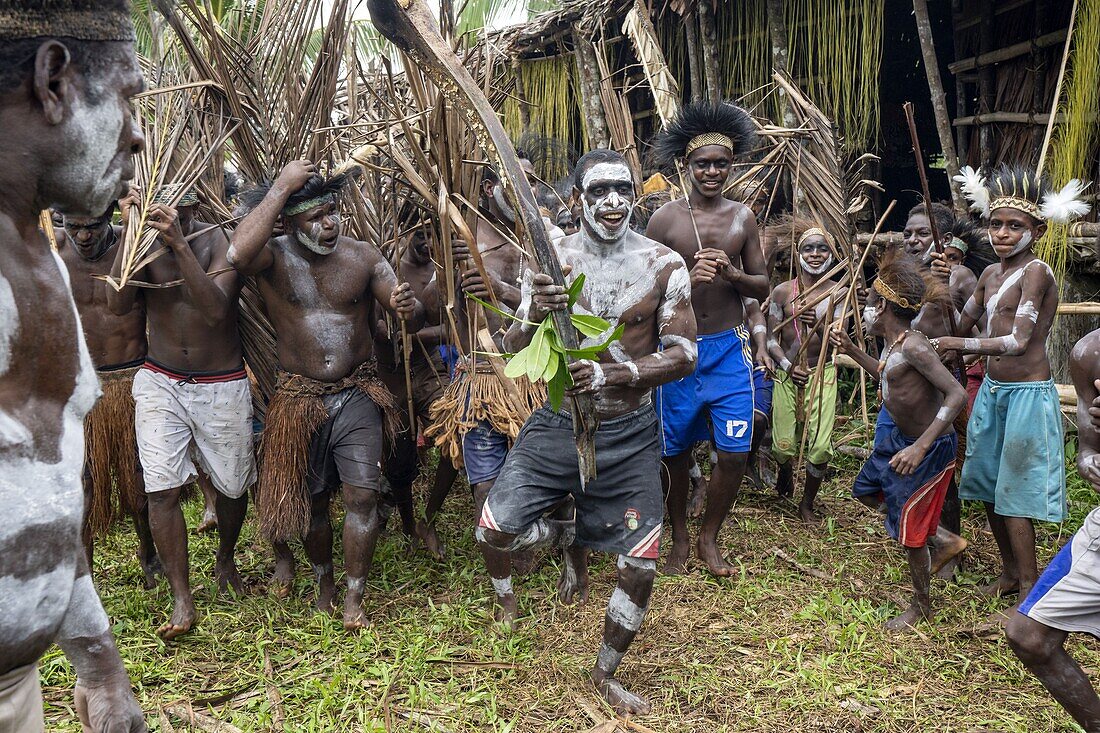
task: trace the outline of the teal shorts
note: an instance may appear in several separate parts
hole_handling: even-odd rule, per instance
[[[1059,399],[1053,380],[1033,382],[999,382],[986,376],[978,392],[967,428],[966,457],[959,486],[959,498],[992,503],[998,515],[1056,522],[1064,520],[1067,514],[1064,444]]]

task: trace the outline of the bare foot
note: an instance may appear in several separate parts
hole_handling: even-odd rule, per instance
[[[293,556],[285,558],[277,558],[272,583],[272,587],[274,594],[277,598],[287,598],[291,593],[295,572]]]
[[[929,612],[914,604],[909,607],[901,614],[893,618],[886,622],[885,629],[889,631],[903,631],[910,630],[916,627],[917,623],[929,617]]]
[[[192,598],[188,597],[184,599],[179,599],[175,601],[173,613],[169,621],[157,629],[157,634],[165,641],[170,641],[188,632],[191,628],[195,620],[196,614]]]
[[[139,561],[142,568],[144,579],[143,581],[144,589],[150,590],[156,587],[157,583],[156,576],[164,574],[164,570],[158,555],[153,554],[151,558],[146,561]]]
[[[353,598],[349,595],[345,600],[343,615],[343,624],[345,631],[352,632],[360,631],[368,626],[368,621],[364,610],[361,601]]]
[[[728,577],[737,573],[737,568],[727,562],[713,542],[705,542],[701,536],[697,541],[697,554],[700,560],[705,563],[712,574],[718,577]]]
[[[649,714],[651,710],[649,703],[641,697],[625,689],[620,682],[612,677],[597,679],[594,675],[592,681],[593,685],[618,715],[624,716],[643,715]]]
[[[336,599],[336,588],[333,579],[322,579],[317,593],[316,602],[316,607],[319,612],[335,616],[337,612]]]
[[[701,516],[704,508],[707,489],[707,480],[701,476],[696,478],[692,478],[692,485],[688,508],[688,515],[692,518],[697,518]]]
[[[968,542],[963,538],[957,535],[950,535],[950,539],[944,540],[938,537],[934,543],[931,558],[931,573],[937,574],[968,547]],[[953,573],[954,566],[951,569]],[[950,579],[951,575],[946,578]]]
[[[234,560],[230,560],[226,563],[218,563],[215,569],[215,577],[217,581],[218,592],[222,593],[231,588],[234,595],[241,595],[245,592],[246,586],[245,582],[239,572]]]
[[[561,574],[558,583],[558,600],[564,605],[571,605],[577,601],[584,603],[588,602],[589,582],[587,563],[587,552],[581,548],[566,548],[563,554],[563,562]]]
[[[993,582],[980,588],[980,592],[984,595],[995,598],[1014,594],[1019,592],[1019,581],[1014,577],[1003,573]]]
[[[217,528],[217,522],[216,515],[213,510],[207,509],[204,513],[202,520],[195,530],[195,532],[200,534],[216,530]]]
[[[820,525],[821,521],[820,517],[815,512],[812,506],[800,502],[798,509],[800,518],[805,524],[813,526]]]
[[[417,521],[415,533],[429,553],[435,560],[440,561],[445,560],[445,553],[442,543],[438,537],[434,525],[430,525],[422,521]]]
[[[514,593],[510,593],[505,595],[496,597],[493,607],[493,618],[494,622],[503,626],[509,631],[514,630],[518,611],[518,605]]]
[[[511,556],[512,567],[515,575],[524,576],[530,575],[537,567],[540,559],[538,553],[534,550],[523,550],[525,551],[513,552]]]
[[[668,575],[681,575],[687,573],[690,554],[689,545],[685,542],[673,544],[661,573]]]

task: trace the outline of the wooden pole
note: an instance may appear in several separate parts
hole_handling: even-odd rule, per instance
[[[979,115],[992,112],[995,105],[995,82],[994,69],[991,65],[979,68]],[[992,0],[982,0],[980,7],[981,18],[980,29],[979,53],[983,54],[992,50],[994,17]],[[991,169],[993,162],[993,128],[987,124],[979,124],[979,166]]]
[[[699,50],[697,23],[694,7],[686,9],[682,18],[685,34],[685,49],[687,54],[690,86],[690,99],[695,102],[703,98],[703,87],[702,76],[699,68],[701,61]]]
[[[950,116],[947,107],[946,96],[943,88],[930,20],[926,0],[913,0],[913,7],[932,104],[937,131],[944,159],[954,207],[957,213],[967,212],[967,204],[954,178],[959,172],[959,165],[952,134]]]
[[[589,149],[607,146],[609,138],[608,126],[601,98],[599,65],[596,58],[597,50],[583,30],[574,25],[573,29],[574,53],[580,81],[582,103],[586,118],[585,123]]]
[[[720,66],[717,54],[717,42],[714,10],[711,4],[711,0],[698,0],[696,6],[700,32],[702,64],[707,88],[707,97],[713,104],[722,100],[723,92],[719,71]]]
[[[773,71],[786,74],[789,58],[789,49],[787,43],[787,27],[785,21],[784,0],[767,0],[767,23],[770,40]],[[777,87],[776,92],[779,100],[780,118],[784,127],[792,128],[797,127],[787,93],[782,87]]]

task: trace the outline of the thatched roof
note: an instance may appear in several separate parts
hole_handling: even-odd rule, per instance
[[[489,34],[485,44],[495,51],[509,57],[515,58],[526,55],[552,56],[570,52],[572,48],[570,38],[574,24],[587,31],[593,31],[607,21],[616,18],[622,19],[633,4],[632,0],[564,0],[558,8],[538,14],[527,23],[510,26]]]

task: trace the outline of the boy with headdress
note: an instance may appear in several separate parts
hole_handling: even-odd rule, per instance
[[[754,214],[750,208],[723,196],[735,158],[751,149],[754,139],[754,123],[746,111],[728,102],[688,104],[656,140],[655,151],[661,163],[681,169],[691,186],[686,198],[672,201],[661,207],[650,220],[645,235],[677,252],[691,267],[692,302],[698,324],[699,363],[694,373],[658,389],[664,456],[669,473],[667,501],[674,541],[664,572],[685,572],[689,556],[687,514],[691,449],[696,442],[713,439],[718,458],[708,485],[707,500],[696,548],[699,557],[713,574],[726,577],[736,572],[718,548],[718,534],[736,496],[745,471],[753,437],[753,360],[749,333],[746,326],[743,298],[766,299],[769,287]]]
[[[854,345],[841,324],[829,334],[832,344],[855,359],[863,369],[880,380],[882,404],[875,432],[873,452],[854,482],[853,496],[873,508],[885,508],[886,529],[906,550],[915,595],[908,609],[885,624],[888,629],[901,630],[931,616],[929,592],[931,575],[967,546],[964,539],[938,525],[948,485],[954,473],[957,438],[952,424],[966,403],[966,392],[942,363],[926,337],[910,325],[923,303],[943,303],[947,298],[945,287],[925,278],[916,262],[909,258],[896,256],[883,261],[862,313],[867,332],[885,339],[886,349],[877,361]],[[935,537],[935,554],[929,554],[928,542]]]
[[[336,607],[330,504],[332,492],[340,489],[347,512],[342,533],[347,582],[342,624],[348,631],[363,628],[367,622],[362,601],[380,527],[379,482],[384,425],[392,432],[396,426],[393,399],[376,374],[372,320],[374,301],[415,333],[424,322],[424,309],[407,283],[399,284],[393,270],[376,246],[342,235],[336,196],[347,181],[343,175],[324,180],[308,160],[297,160],[285,166],[271,187],[259,187],[242,196],[250,210],[233,235],[228,261],[242,273],[254,275],[276,333],[276,350],[280,368],[276,391],[268,407],[262,441],[263,458],[259,483],[259,516],[263,533],[279,544],[276,581],[289,585],[293,572],[287,540],[304,535],[305,549],[319,583],[316,604],[319,611],[335,613]],[[272,237],[276,223],[281,224],[282,235]]]
[[[931,341],[938,352],[958,351],[987,357],[986,374],[968,424],[966,458],[960,480],[960,498],[983,501],[1003,562],[1002,574],[987,590],[996,596],[1018,591],[1023,598],[1037,578],[1033,520],[1061,522],[1067,513],[1061,414],[1045,344],[1059,304],[1058,285],[1049,266],[1034,255],[1033,246],[1045,234],[1047,221],[1066,222],[1088,211],[1088,205],[1079,199],[1083,186],[1074,180],[1060,191],[1052,191],[1048,183],[1033,171],[1002,166],[986,181],[968,167],[959,175],[972,207],[988,219],[988,237],[1001,262],[985,269],[964,308],[957,332],[968,335],[984,314],[988,324],[983,338],[942,337]]]
[[[816,522],[813,504],[832,456],[831,434],[835,420],[837,393],[836,368],[822,344],[826,327],[840,306],[836,303],[844,294],[830,295],[829,291],[837,285],[825,277],[836,260],[835,240],[823,227],[811,220],[793,217],[786,223],[798,257],[796,278],[778,285],[773,291],[769,308],[769,349],[776,367],[772,405],[772,453],[779,466],[777,489],[781,496],[793,496],[794,457],[802,455],[803,446],[807,463],[804,491],[798,506],[800,515],[807,524]]]
[[[122,0],[6,0],[0,4],[0,135],[0,184],[6,195],[0,198],[0,506],[4,512],[0,540],[0,730],[38,733],[45,728],[37,661],[56,642],[76,672],[75,708],[85,730],[134,733],[147,730],[113,637],[111,624],[97,595],[79,539],[83,510],[81,475],[84,450],[82,423],[98,396],[99,386],[62,264],[39,227],[41,211],[48,208],[85,217],[99,217],[124,191],[124,181],[134,175],[133,155],[141,150],[144,141],[132,118],[129,99],[144,88],[133,46],[134,36],[129,3]]]

